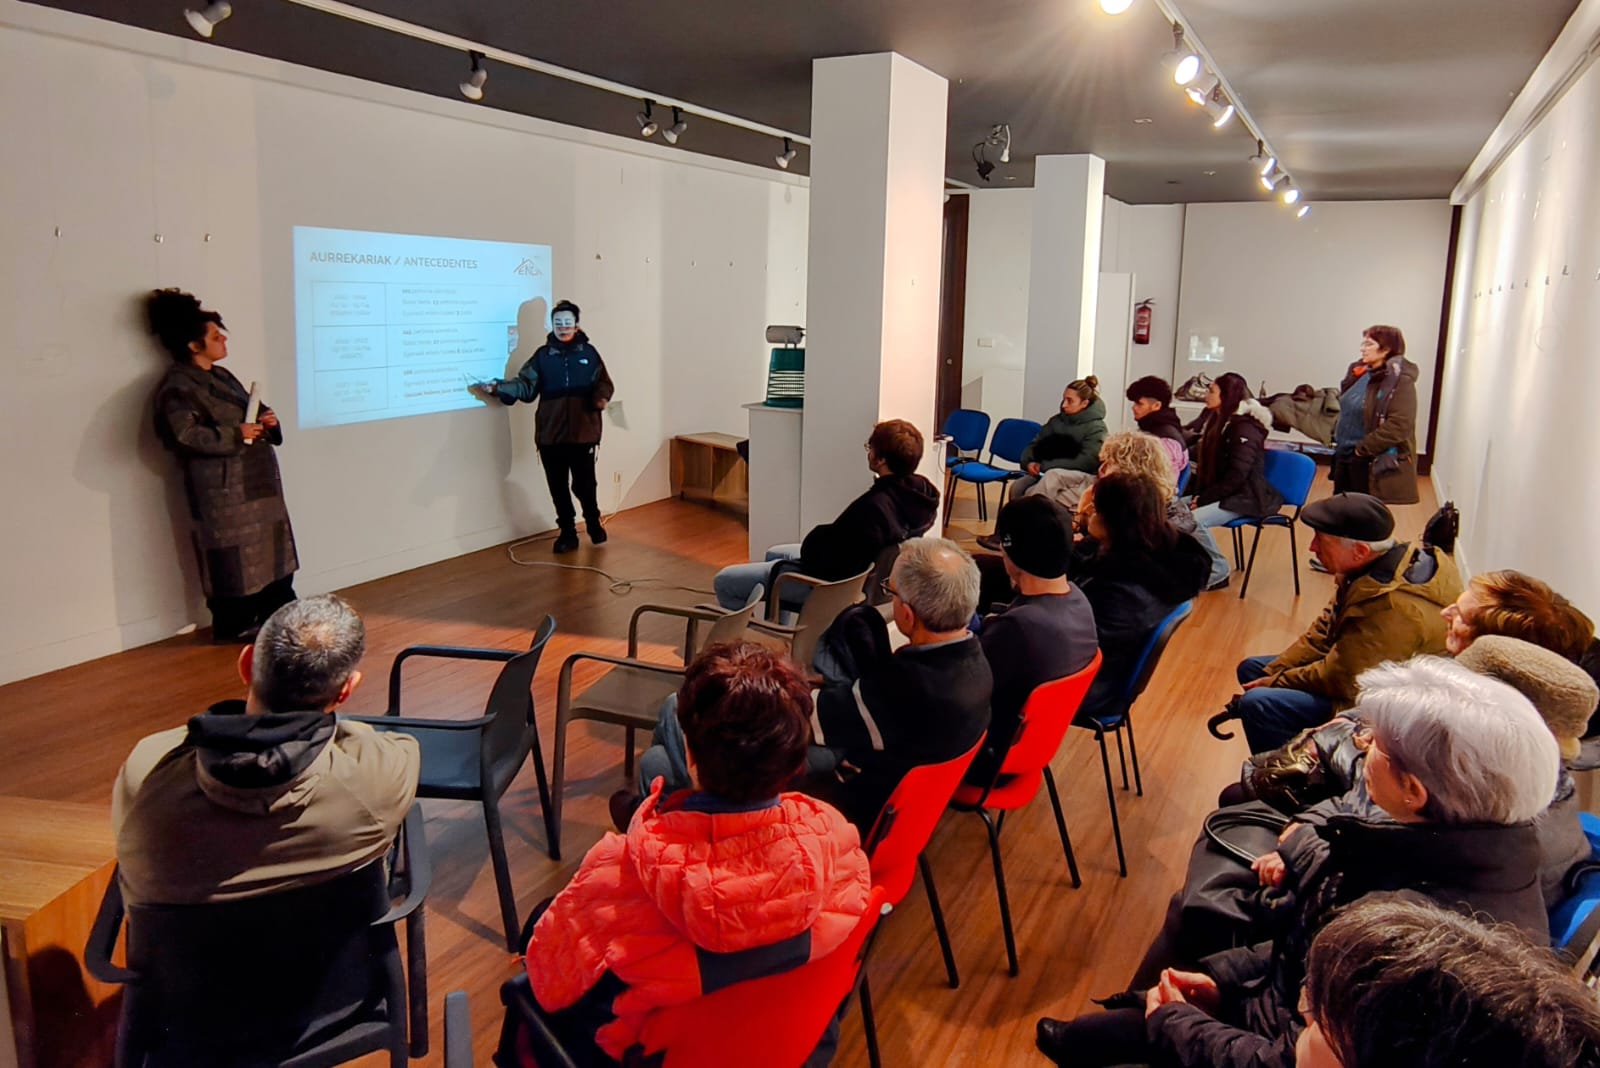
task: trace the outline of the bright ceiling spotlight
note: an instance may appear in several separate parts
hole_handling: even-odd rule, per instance
[[[663,132],[663,138],[670,144],[675,144],[687,128],[687,122],[683,119],[681,109],[675,105],[672,109],[673,119],[673,124]]]
[[[1206,103],[1205,108],[1214,128],[1220,129],[1225,126],[1233,119],[1236,112],[1235,105],[1224,96],[1220,89],[1216,89]]]
[[[1310,213],[1311,209],[1311,205],[1303,203],[1295,213],[1295,217],[1298,219],[1302,219]]]
[[[1292,187],[1292,180],[1286,172],[1280,171],[1274,176],[1264,176],[1262,180],[1264,185],[1270,193],[1286,197],[1286,191]],[[1291,202],[1285,199],[1286,204]]]
[[[1275,159],[1273,159],[1270,166],[1263,171],[1260,177],[1260,182],[1263,188],[1269,192],[1275,191],[1277,181],[1282,175],[1277,168]]]
[[[200,36],[207,39],[211,38],[217,25],[232,15],[232,5],[222,0],[218,0],[198,10],[190,8],[184,11],[185,18],[192,29]]]
[[[1100,5],[1104,13],[1111,15],[1116,15],[1124,13],[1131,7],[1133,0],[1100,0]]]
[[[1179,86],[1186,86],[1201,74],[1203,63],[1197,53],[1186,44],[1182,26],[1174,21],[1173,27],[1174,45],[1172,50],[1163,54],[1161,62],[1163,67],[1171,73],[1174,83]]]
[[[1204,106],[1211,98],[1213,93],[1220,88],[1220,78],[1214,74],[1209,74],[1184,89],[1185,94],[1194,104]]]
[[[653,117],[653,100],[645,99],[644,104],[644,110],[636,114],[636,120],[640,128],[640,136],[648,138],[654,135],[660,127]]]
[[[1276,166],[1276,159],[1265,151],[1263,141],[1258,138],[1256,142],[1256,152],[1248,160],[1257,170],[1259,174],[1264,175]]]
[[[793,160],[796,156],[796,151],[789,137],[783,138],[783,151],[775,157],[775,162],[781,168],[787,170]]]
[[[473,101],[481,101],[484,96],[484,88],[487,78],[487,72],[482,65],[483,54],[476,51],[470,51],[470,73],[468,79],[459,84],[459,90],[466,99]]]
[[[1010,163],[1011,131],[1008,123],[994,124],[984,144],[1000,148],[999,163]]]
[[[1287,205],[1292,205],[1298,202],[1301,196],[1301,192],[1296,186],[1291,183],[1281,190],[1280,197],[1283,203]]]

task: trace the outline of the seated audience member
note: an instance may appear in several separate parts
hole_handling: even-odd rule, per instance
[[[1174,478],[1180,477],[1190,462],[1187,442],[1179,416],[1172,408],[1172,391],[1170,385],[1159,376],[1144,376],[1134,381],[1126,390],[1126,396],[1132,406],[1131,410],[1139,430],[1158,439],[1172,466]]]
[[[1167,522],[1157,486],[1147,479],[1119,472],[1101,477],[1094,486],[1093,507],[1088,518],[1088,535],[1073,558],[1070,576],[1090,602],[1104,661],[1083,703],[1080,720],[1099,712],[1111,712],[1135,668],[1144,646],[1161,621],[1178,605],[1197,596],[1207,581],[1210,561],[1195,538],[1183,536]]]
[[[139,741],[122,767],[113,792],[112,816],[123,896],[129,904],[191,905],[245,898],[321,883],[384,857],[415,798],[420,766],[419,748],[414,738],[338,717],[334,713],[360,683],[365,630],[358,614],[340,598],[326,594],[287,604],[273,613],[238,659],[239,674],[248,687],[247,699],[222,701],[178,727]]]
[[[1221,555],[1209,530],[1196,522],[1193,511],[1177,492],[1176,478],[1171,470],[1164,447],[1168,442],[1144,432],[1120,432],[1108,438],[1101,452],[1100,477],[1122,472],[1144,478],[1157,485],[1168,522],[1180,533],[1195,538],[1211,560]],[[1208,575],[1207,588],[1213,588],[1214,580]],[[1221,585],[1225,586],[1228,578],[1224,576]],[[1082,521],[1088,521],[1086,512]]]
[[[904,420],[889,420],[875,425],[865,445],[867,462],[876,480],[833,521],[813,528],[799,545],[790,544],[771,547],[765,561],[734,565],[717,572],[713,584],[719,605],[732,611],[743,607],[757,583],[771,591],[775,564],[796,560],[799,566],[786,568],[825,581],[842,580],[870,568],[886,548],[928,531],[939,514],[939,492],[929,480],[915,472],[925,450],[922,436],[915,426]]]
[[[1459,655],[1481,633],[1521,639],[1554,652],[1577,664],[1583,658],[1595,636],[1593,621],[1543,581],[1514,570],[1500,570],[1479,574],[1470,579],[1457,599],[1442,611],[1447,627],[1445,642],[1450,655]]]
[[[1278,513],[1284,498],[1264,477],[1265,442],[1272,423],[1269,411],[1248,395],[1248,387],[1242,376],[1229,371],[1208,386],[1198,442],[1195,447],[1195,468],[1189,490],[1197,524],[1207,528],[1220,526],[1239,518],[1261,518]],[[1220,588],[1231,577],[1232,565],[1213,544],[1207,548],[1212,554],[1211,588]]]
[[[1399,895],[1376,895],[1332,919],[1311,944],[1300,1013],[1306,1024],[1296,1047],[1295,1068],[1553,1068],[1600,1065],[1600,1008],[1593,994],[1548,949],[1515,934]]]
[[[1389,817],[1381,821],[1338,815],[1317,829],[1301,825],[1282,842],[1275,868],[1256,862],[1282,927],[1272,942],[1210,955],[1193,971],[1165,970],[1138,1008],[1122,1008],[1072,1021],[1040,1020],[1037,1044],[1059,1063],[1085,1066],[1131,1064],[1288,1068],[1303,1023],[1296,1011],[1309,944],[1337,910],[1375,892],[1409,890],[1446,907],[1519,927],[1532,938],[1547,938],[1547,920],[1538,885],[1538,835],[1531,821],[1548,805],[1556,783],[1557,743],[1528,701],[1509,687],[1447,660],[1426,657],[1374,669],[1363,677],[1358,712],[1371,726],[1364,776],[1372,800]]]
[[[1082,591],[1065,576],[1072,542],[1071,518],[1061,506],[1037,494],[1006,503],[997,517],[995,531],[1000,541],[1002,566],[1016,597],[983,621],[978,638],[994,678],[988,737],[966,776],[968,781],[985,787],[992,781],[1016,733],[1024,703],[1037,686],[1081,671],[1093,660],[1097,646],[1095,615]]]
[[[1010,499],[1020,499],[1038,480],[1044,471],[1060,469],[1094,473],[1098,468],[1100,448],[1107,434],[1105,401],[1097,393],[1098,381],[1093,375],[1072,382],[1064,389],[1059,411],[1046,422],[1021,454],[1020,464],[1026,474],[1011,483]]]
[[[786,789],[806,762],[812,704],[806,679],[793,663],[753,643],[734,643],[710,647],[690,664],[678,694],[676,718],[693,776],[693,788],[667,794],[658,780],[623,834],[608,833],[588,852],[574,877],[537,920],[525,957],[533,994],[566,1039],[600,1048],[578,1063],[617,1063],[637,1040],[645,1017],[654,1009],[688,1001],[727,983],[820,959],[843,943],[868,905],[869,866],[855,829],[832,807]]]
[[[989,728],[993,677],[981,644],[967,628],[977,607],[979,576],[973,560],[954,543],[942,538],[922,537],[905,542],[888,581],[895,626],[909,643],[876,664],[863,664],[859,680],[827,684],[818,692],[813,723],[816,746],[804,789],[833,803],[865,834],[905,773],[913,767],[950,760],[969,750]]]
[[[1317,726],[1354,701],[1358,676],[1380,663],[1445,651],[1445,626],[1439,612],[1462,592],[1459,576],[1449,555],[1427,547],[1393,540],[1394,517],[1378,499],[1362,494],[1339,494],[1304,506],[1300,520],[1316,532],[1310,548],[1337,579],[1334,597],[1310,629],[1277,657],[1251,657],[1238,664],[1237,675],[1245,690],[1237,706],[1251,752],[1263,752],[1282,745],[1304,728]]]

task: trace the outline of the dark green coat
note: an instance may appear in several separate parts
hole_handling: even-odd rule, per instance
[[[1021,464],[1025,469],[1030,463],[1038,462],[1042,470],[1065,469],[1081,471],[1093,474],[1098,472],[1100,450],[1107,436],[1106,409],[1103,399],[1096,397],[1085,409],[1073,415],[1059,413],[1049,419],[1022,453]]]

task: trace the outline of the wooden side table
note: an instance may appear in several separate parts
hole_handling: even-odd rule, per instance
[[[736,450],[741,438],[723,433],[707,432],[677,436],[672,439],[670,457],[670,482],[672,495],[689,499],[711,501],[743,508],[748,507],[749,493],[748,467]]]
[[[20,1068],[99,1068],[112,1062],[120,1000],[120,988],[96,982],[83,967],[83,950],[116,861],[108,806],[51,802],[0,796],[0,939],[3,943],[7,990]]]

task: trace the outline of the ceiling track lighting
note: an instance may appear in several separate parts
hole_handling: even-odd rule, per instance
[[[1236,107],[1224,95],[1219,87],[1214,89],[1210,97],[1205,103],[1205,109],[1212,122],[1213,128],[1220,129],[1227,125],[1235,117]]]
[[[484,88],[488,74],[483,65],[484,55],[480,52],[474,50],[469,52],[470,62],[470,71],[468,79],[459,84],[459,90],[464,97],[471,101],[481,101],[484,96]]]
[[[978,176],[983,182],[989,182],[996,165],[986,157],[985,148],[989,141],[978,141],[973,147],[972,154]]]
[[[1203,68],[1203,61],[1195,51],[1187,45],[1182,25],[1175,21],[1172,25],[1174,41],[1173,49],[1162,56],[1162,66],[1170,72],[1175,85],[1186,86],[1199,76]]]
[[[644,99],[644,110],[636,114],[636,120],[640,129],[640,136],[646,138],[653,136],[659,130],[659,124],[653,119],[653,100]]]
[[[672,106],[673,124],[663,132],[663,138],[670,144],[676,144],[679,139],[686,129],[688,124],[683,118],[681,108]]]
[[[1266,177],[1263,178],[1263,183],[1267,188],[1269,192],[1284,198],[1284,203],[1293,203],[1288,199],[1289,191],[1293,188],[1292,180],[1288,174],[1280,170],[1277,174],[1270,179]],[[1298,191],[1295,191],[1295,198],[1298,199]]]
[[[1008,122],[992,126],[990,134],[985,143],[990,146],[1001,147],[999,162],[1005,164],[1010,163],[1011,133]]]
[[[1124,13],[1131,7],[1133,0],[1100,0],[1100,5],[1104,13],[1111,15],[1118,15]]]
[[[783,150],[779,155],[775,157],[775,161],[778,167],[787,170],[797,154],[790,138],[786,137],[783,140]]]
[[[185,8],[184,16],[192,30],[202,38],[210,39],[217,25],[231,16],[233,7],[224,0],[218,0],[200,9]]]
[[[1296,219],[1303,219],[1311,212],[1311,205],[1307,204],[1302,204],[1295,213]]]
[[[1301,196],[1300,190],[1291,182],[1280,192],[1280,198],[1285,205],[1293,205],[1299,201]]]
[[[1208,73],[1205,77],[1199,78],[1192,84],[1184,89],[1184,93],[1194,104],[1204,106],[1221,86],[1220,77],[1213,73]]]

